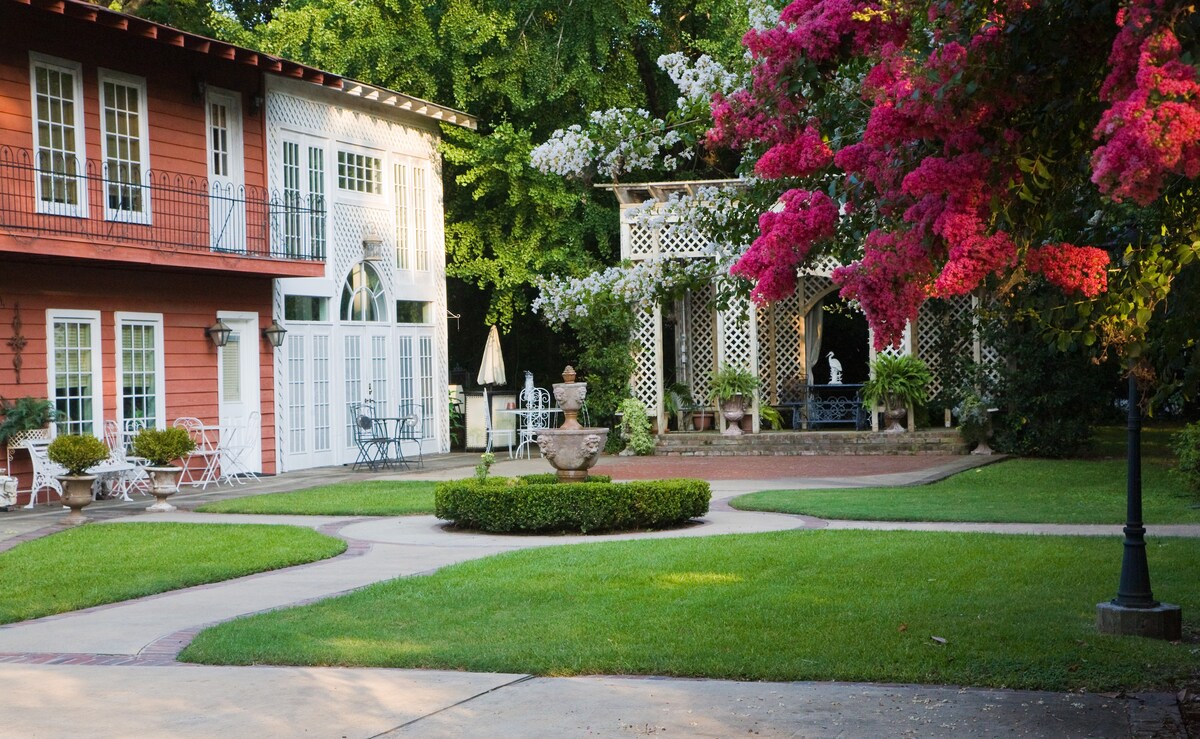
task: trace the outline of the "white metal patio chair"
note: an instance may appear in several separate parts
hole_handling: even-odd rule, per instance
[[[224,482],[246,484],[244,477],[259,481],[257,473],[253,472],[247,462],[247,456],[254,445],[254,434],[260,433],[261,415],[259,411],[252,411],[244,423],[233,424],[225,427],[219,445],[224,457],[224,462],[218,483]]]
[[[120,425],[114,420],[104,421],[104,441],[110,452],[109,461],[116,464],[133,464],[131,469],[116,476],[112,481],[110,493],[125,501],[131,501],[130,493],[136,491],[148,496],[149,482],[148,475],[144,470],[145,460],[129,455],[126,444],[126,435],[121,432]]]
[[[519,426],[518,430],[519,440],[515,455],[520,457],[522,450],[529,459],[532,453],[532,447],[536,445],[536,436],[542,431],[550,428],[551,404],[549,391],[544,388],[534,387],[527,387],[521,391],[519,398]]]
[[[173,425],[186,430],[197,446],[184,460],[184,469],[179,484],[189,484],[206,489],[207,484],[217,483],[220,460],[220,453],[216,441],[210,433],[210,429],[196,417],[182,417],[176,419]]]

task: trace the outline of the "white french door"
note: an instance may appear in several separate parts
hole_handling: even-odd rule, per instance
[[[283,414],[283,437],[279,441],[285,471],[338,464],[334,440],[340,433],[341,415],[335,416],[332,394],[333,345],[332,328],[327,325],[291,324],[284,346],[286,369],[286,390],[283,407],[276,411]]]
[[[238,93],[209,87],[206,94],[206,137],[208,153],[210,248],[216,251],[244,252],[246,248],[246,223],[243,160],[243,139],[240,97]]]
[[[259,365],[258,315],[251,313],[231,313],[219,312],[218,317],[232,329],[228,342],[218,350],[218,379],[219,421],[225,436],[221,446],[230,448],[223,449],[221,465],[225,473],[262,472],[262,434]]]

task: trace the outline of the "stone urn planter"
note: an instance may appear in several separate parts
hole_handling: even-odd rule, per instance
[[[82,513],[82,509],[93,502],[93,485],[98,476],[86,475],[67,475],[55,476],[63,488],[62,503],[70,509],[69,513],[63,523],[70,526],[78,525],[89,521]]]
[[[907,415],[907,409],[904,407],[895,407],[885,410],[884,415],[888,422],[888,426],[882,431],[885,433],[902,433],[906,431],[901,422]]]
[[[723,401],[721,405],[722,416],[726,420],[727,424],[723,435],[730,436],[740,436],[744,434],[741,425],[741,421],[745,415],[744,397],[739,394]]]
[[[168,503],[166,499],[178,491],[179,480],[184,468],[179,466],[172,465],[171,462],[185,458],[196,446],[187,431],[181,428],[156,429],[147,428],[140,431],[133,441],[134,454],[148,461],[148,465],[145,470],[150,479],[152,493],[157,501],[145,510],[152,512],[167,512],[175,510],[175,506]]]
[[[55,476],[62,486],[62,503],[71,510],[64,522],[67,525],[79,525],[87,520],[82,514],[82,509],[93,501],[93,484],[98,476],[94,474],[89,474],[89,470],[106,460],[110,452],[105,444],[91,434],[65,434],[57,437],[46,449],[47,459],[61,466],[63,473]]]
[[[167,512],[176,510],[175,506],[167,502],[167,498],[178,492],[180,478],[183,472],[183,467],[167,466],[144,468],[150,480],[150,492],[154,495],[156,502],[145,510],[152,512]]]

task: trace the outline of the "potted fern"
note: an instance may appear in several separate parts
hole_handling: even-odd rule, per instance
[[[908,407],[924,403],[927,397],[926,386],[933,380],[925,364],[914,356],[894,356],[881,354],[870,365],[871,377],[864,385],[862,391],[864,406],[873,412],[877,406],[882,406],[890,425],[884,431],[888,433],[897,433],[905,431],[899,420],[906,415]]]
[[[739,424],[749,406],[747,399],[751,398],[759,386],[759,380],[751,371],[724,365],[710,377],[710,397],[718,406],[727,423],[724,435],[735,436],[744,434]]]
[[[55,416],[55,408],[52,402],[45,398],[24,397],[11,401],[0,397],[0,416],[4,417],[0,425],[0,445],[7,445],[16,437],[16,445],[28,437],[28,432],[46,429]],[[48,438],[48,433],[41,437]]]
[[[56,476],[62,487],[62,503],[71,509],[64,523],[71,525],[83,524],[87,519],[82,515],[82,508],[91,503],[93,499],[93,484],[98,476],[94,474],[88,474],[88,470],[107,459],[110,454],[108,447],[95,436],[88,434],[65,434],[59,436],[48,445],[46,452],[48,459],[64,468],[64,473]]]
[[[194,450],[196,445],[186,429],[175,427],[165,429],[143,428],[133,439],[133,451],[135,456],[146,460],[147,464],[145,470],[150,479],[152,493],[157,501],[145,510],[156,512],[165,512],[175,510],[174,506],[168,503],[166,499],[178,491],[179,480],[184,468],[173,464]]]

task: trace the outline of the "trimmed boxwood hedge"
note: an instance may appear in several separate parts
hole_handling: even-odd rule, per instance
[[[568,531],[590,532],[664,528],[678,525],[707,513],[711,495],[709,482],[693,479],[681,479],[616,483],[592,479],[586,482],[573,483],[541,482],[542,475],[523,478],[490,477],[482,481],[474,478],[438,483],[435,494],[435,515],[464,528],[503,533],[563,532]]]

